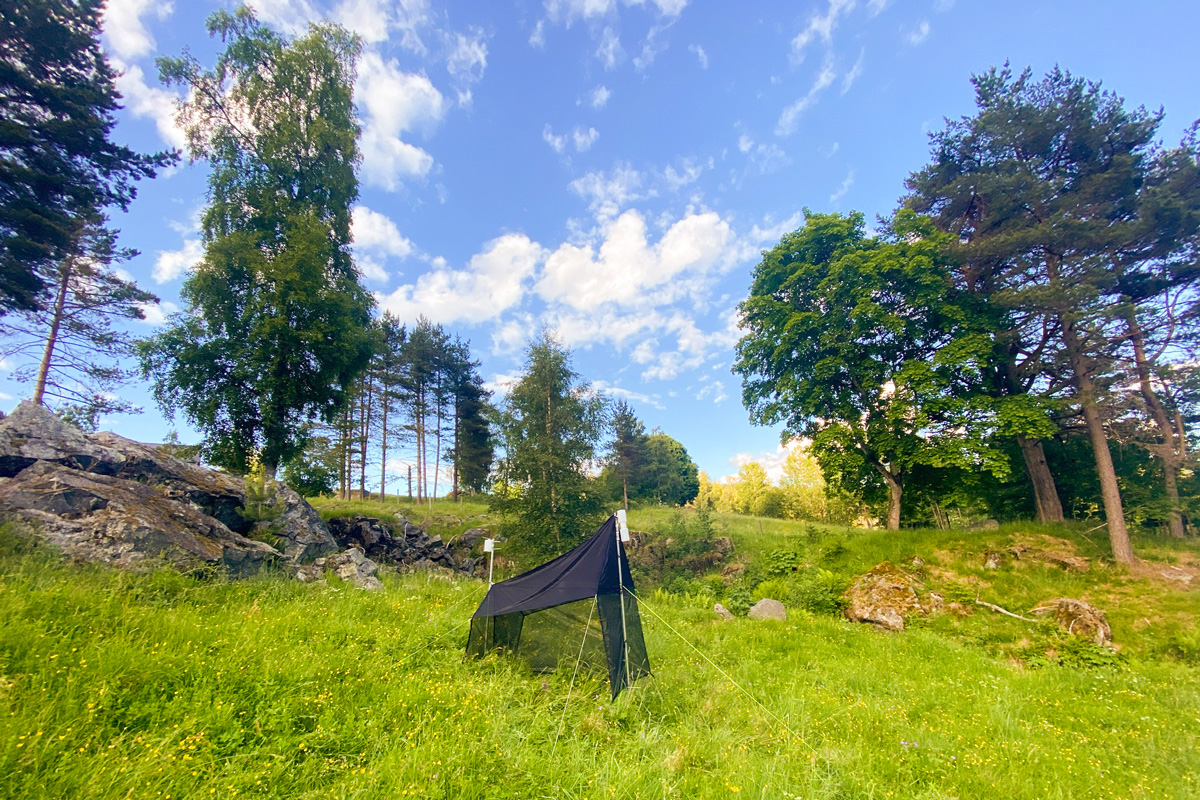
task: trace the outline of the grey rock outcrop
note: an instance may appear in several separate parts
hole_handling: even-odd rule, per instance
[[[748,617],[752,619],[763,620],[775,620],[782,621],[786,620],[786,608],[782,602],[769,598],[763,598],[748,610]]]
[[[469,555],[476,543],[489,534],[485,529],[475,528],[448,542],[437,536],[430,536],[423,529],[401,516],[390,526],[376,518],[359,515],[349,518],[336,518],[329,521],[329,530],[340,548],[359,548],[370,558],[383,564],[422,569],[440,567],[473,576],[477,561]]]
[[[715,603],[713,611],[718,617],[724,620],[733,620],[734,616],[722,603]]]
[[[74,558],[126,567],[162,561],[183,568],[222,564],[234,575],[252,574],[270,561],[289,567],[338,550],[336,544],[316,512],[291,489],[281,484],[268,504],[279,508],[279,514],[268,523],[254,524],[239,513],[246,503],[246,485],[240,478],[179,460],[154,447],[106,432],[87,436],[39,405],[26,401],[0,423],[0,512],[32,523],[36,532]],[[250,537],[268,532],[281,549]]]
[[[1061,598],[1042,603],[1039,607],[1034,609],[1034,613],[1041,615],[1051,614],[1061,628],[1074,635],[1100,645],[1106,645],[1112,641],[1112,632],[1103,612],[1090,604],[1080,600],[1069,598]]]

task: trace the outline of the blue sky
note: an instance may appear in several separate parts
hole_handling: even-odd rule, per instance
[[[356,95],[363,131],[360,200],[355,212],[355,248],[364,283],[383,307],[411,322],[422,313],[471,341],[486,378],[499,390],[521,369],[525,344],[542,325],[552,326],[574,352],[577,371],[610,396],[628,399],[644,422],[680,440],[714,479],[734,473],[744,461],[781,462],[778,430],[750,426],[731,367],[737,335],[735,311],[761,253],[802,221],[802,209],[887,215],[902,194],[905,175],[926,163],[929,132],[974,109],[969,76],[1006,61],[1041,75],[1057,64],[1123,95],[1128,105],[1166,109],[1162,135],[1171,144],[1200,113],[1199,4],[1187,2],[968,2],[964,0],[837,0],[739,3],[690,0],[521,0],[443,4],[427,0],[254,0],[260,19],[288,33],[301,32],[309,20],[332,19],[365,39]],[[190,49],[207,65],[215,49],[202,24],[219,3],[109,0],[103,45],[118,68],[125,107],[113,139],[145,151],[183,144],[172,118],[174,94],[155,80],[154,58]],[[188,269],[202,254],[195,223],[204,201],[206,169],[186,164],[142,186],[130,213],[113,216],[125,244],[143,253],[125,269],[163,300],[138,331],[148,332],[175,308]],[[164,421],[141,385],[127,393],[146,413],[106,421],[116,433],[157,441],[176,427],[185,441],[197,439],[184,420]],[[29,392],[0,373],[0,399],[7,408]]]

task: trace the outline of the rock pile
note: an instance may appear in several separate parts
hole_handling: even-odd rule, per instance
[[[241,478],[177,459],[153,447],[110,433],[86,435],[56,417],[41,405],[26,401],[0,423],[0,513],[30,523],[35,532],[73,558],[127,567],[162,562],[187,570],[207,565],[225,566],[234,576],[250,575],[272,561],[288,569],[337,552],[338,546],[315,510],[295,492],[281,483],[266,505],[276,511],[269,521],[254,523],[240,515],[248,494]]]
[[[469,576],[475,573],[477,562],[470,554],[475,544],[489,534],[485,529],[474,528],[448,542],[436,535],[431,536],[418,526],[401,516],[390,526],[379,519],[359,515],[351,518],[332,519],[328,523],[331,534],[340,546],[360,548],[367,556],[380,563],[421,569],[446,568]]]
[[[850,619],[857,622],[868,622],[888,630],[898,631],[905,629],[905,620],[910,614],[923,612],[915,588],[917,579],[885,561],[858,578],[845,595],[848,604],[844,613]]]

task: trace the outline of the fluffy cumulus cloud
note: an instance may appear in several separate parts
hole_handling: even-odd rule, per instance
[[[639,211],[629,210],[605,227],[601,241],[580,244],[564,243],[547,258],[543,274],[534,288],[543,299],[579,310],[594,309],[606,304],[632,308],[669,304],[691,293],[701,285],[701,278],[725,263],[734,237],[729,225],[714,212],[690,214],[671,225],[657,242],[650,243],[646,221]]]
[[[317,22],[323,16],[308,0],[247,0],[247,4],[253,9],[260,20],[292,35],[298,35],[306,31],[310,23]]]
[[[149,325],[158,326],[165,324],[168,316],[179,310],[179,307],[174,303],[167,301],[162,301],[158,303],[145,303],[138,306],[142,312],[143,316],[142,322]]]
[[[484,35],[479,29],[472,29],[469,36],[459,33],[451,34],[450,50],[447,60],[447,69],[458,86],[458,101],[460,106],[469,106],[472,97],[471,86],[482,80],[487,64],[488,50]]]
[[[389,274],[381,260],[390,257],[405,259],[413,252],[414,248],[410,240],[403,236],[390,218],[363,205],[354,207],[352,214],[352,226],[353,244],[358,268],[367,279],[379,283],[385,283],[389,278]]]
[[[396,225],[390,218],[363,205],[357,205],[352,212],[352,231],[355,248],[404,259],[413,252],[412,243],[400,233]]]
[[[184,273],[194,268],[204,258],[204,247],[200,239],[185,239],[182,249],[170,251],[159,251],[153,268],[152,275],[156,283],[163,284],[177,279]]]
[[[784,475],[784,466],[791,453],[796,450],[803,450],[811,444],[809,440],[797,439],[791,439],[785,444],[778,445],[774,451],[760,453],[740,452],[730,459],[730,463],[737,470],[750,463],[757,463],[763,467],[772,483],[778,484]]]
[[[524,296],[527,283],[545,256],[543,248],[522,234],[507,234],[488,243],[482,252],[472,257],[464,269],[458,270],[442,266],[422,275],[415,283],[402,286],[390,294],[378,297],[379,304],[402,319],[415,319],[422,314],[436,322],[448,323],[459,322],[471,324],[496,320],[506,311],[518,307]]]
[[[575,193],[588,202],[589,210],[602,222],[613,218],[629,203],[654,195],[652,191],[643,191],[644,176],[640,172],[627,163],[620,163],[609,173],[598,171],[590,172],[572,182],[569,186]]]
[[[155,48],[155,40],[146,28],[141,18],[148,13],[153,13],[157,19],[162,20],[170,16],[174,6],[169,2],[157,2],[157,0],[109,0],[104,9],[103,18],[103,40],[109,52],[123,59],[132,59],[150,54]]]
[[[389,37],[393,21],[391,11],[391,4],[380,0],[341,0],[334,9],[332,16],[334,20],[359,36],[363,41],[373,44],[386,41]]]
[[[362,174],[366,183],[388,190],[395,190],[403,180],[427,176],[434,163],[433,157],[423,149],[402,140],[401,136],[410,132],[432,131],[444,117],[447,107],[446,100],[425,74],[402,71],[395,60],[386,60],[376,52],[369,51],[361,58],[356,93],[362,104],[365,120],[361,143],[363,158]]]
[[[599,85],[589,94],[589,103],[592,108],[598,110],[604,107],[610,98],[612,93],[606,86]]]
[[[113,59],[113,64],[119,72],[114,82],[123,96],[125,106],[137,117],[153,119],[161,140],[172,147],[182,149],[186,141],[186,135],[176,123],[175,114],[179,97],[174,93],[162,87],[148,85],[143,69],[136,65],[126,65],[118,59]]]

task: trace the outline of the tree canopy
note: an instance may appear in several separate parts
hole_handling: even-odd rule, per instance
[[[605,401],[572,369],[570,353],[547,331],[529,346],[525,369],[500,407],[498,429],[503,453],[498,465],[500,485],[493,496],[493,505],[512,520],[512,535],[523,548],[545,555],[565,551],[593,532],[601,501],[589,471],[605,426]]]
[[[743,399],[755,423],[784,423],[784,438],[804,437],[813,440],[813,450],[830,475],[873,475],[888,491],[888,528],[898,528],[904,479],[916,464],[965,465],[1004,474],[1008,461],[989,445],[989,437],[1002,422],[988,398],[963,391],[987,359],[990,342],[968,309],[958,305],[944,253],[944,236],[919,216],[904,211],[876,237],[867,237],[862,214],[807,214],[803,228],[785,237],[756,267],[749,298],[740,305],[742,336],[734,369],[743,379]]]
[[[159,60],[161,78],[190,90],[178,117],[187,130],[190,156],[210,163],[209,204],[201,220],[206,255],[181,292],[187,306],[162,333],[143,344],[140,354],[144,373],[155,378],[155,397],[167,411],[180,410],[205,433],[207,456],[215,463],[243,473],[257,457],[269,475],[303,446],[307,423],[315,417],[331,422],[347,399],[347,388],[366,366],[372,353],[371,299],[359,283],[350,251],[350,208],[357,196],[358,128],[351,99],[360,42],[337,25],[312,25],[306,35],[290,41],[260,24],[246,7],[233,14],[221,10],[209,17],[208,30],[227,44],[211,70],[204,70],[192,55]]]
[[[99,44],[103,0],[8,0],[0,5],[0,315],[13,309],[38,310],[48,302],[47,291],[55,267],[73,255],[81,225],[110,205],[126,209],[135,195],[134,183],[176,160],[176,153],[139,154],[110,140],[120,97],[114,85],[114,74]]]

